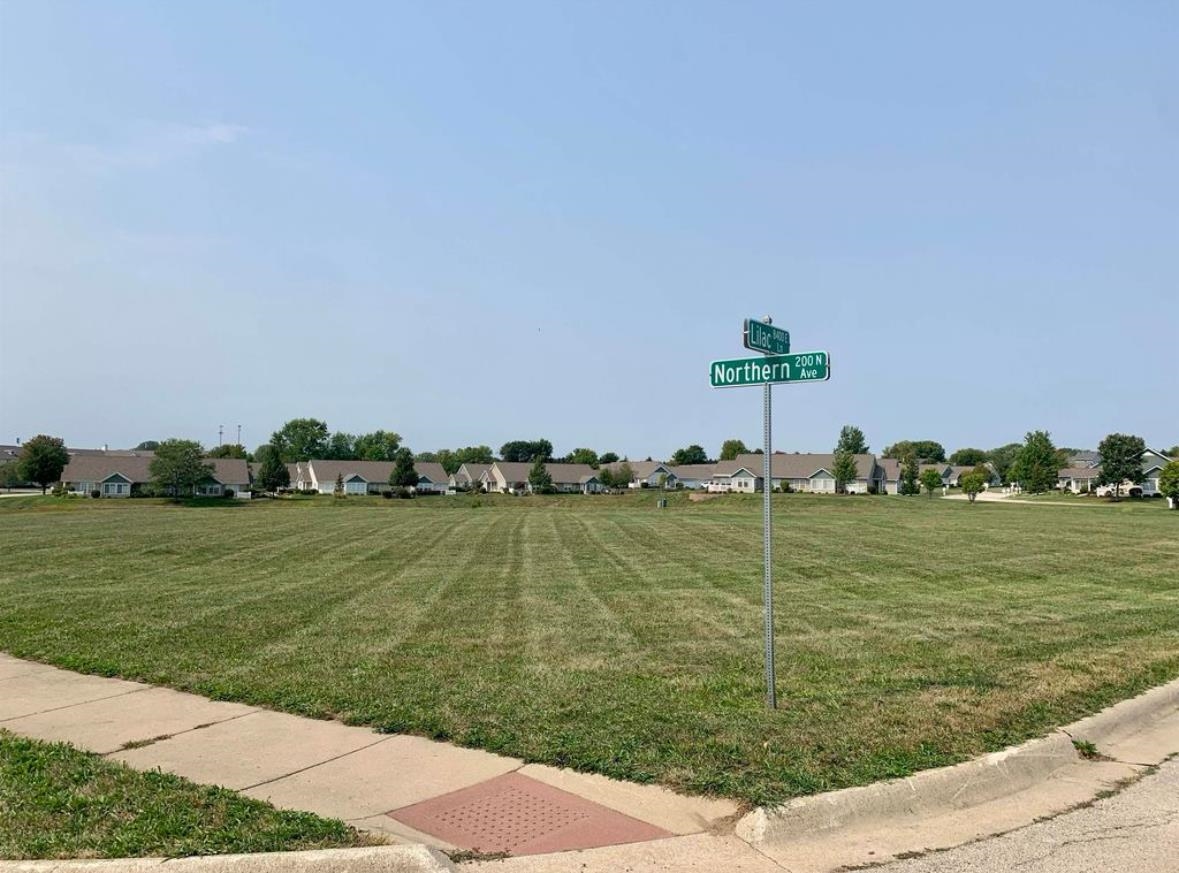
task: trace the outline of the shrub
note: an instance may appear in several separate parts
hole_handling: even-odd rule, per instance
[[[95,499],[99,499],[101,496],[101,491],[98,489],[93,489],[89,492],[91,498]]]
[[[381,491],[381,496],[385,499],[390,499],[394,496],[391,490]]]
[[[235,498],[235,491],[232,489],[224,489],[224,496],[227,498]]]
[[[65,495],[66,491],[64,483],[58,482],[53,487],[51,491],[52,496],[60,497]]]

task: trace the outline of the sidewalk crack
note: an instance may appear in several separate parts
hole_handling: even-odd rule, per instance
[[[253,784],[236,790],[244,792],[297,775],[357,753],[392,739],[394,735],[378,735],[378,739],[371,743],[349,751],[314,763],[282,775]]]
[[[60,706],[23,714],[6,718],[0,718],[0,724],[21,719],[77,707],[96,702],[113,699],[119,697],[150,690],[150,685],[145,687],[133,689],[129,691],[125,691],[114,694]]]

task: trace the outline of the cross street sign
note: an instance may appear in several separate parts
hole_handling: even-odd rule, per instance
[[[781,355],[790,353],[790,336],[788,331],[771,325],[759,319],[745,319],[743,332],[744,346],[749,349],[775,355]]]
[[[828,353],[824,351],[813,351],[800,353],[752,358],[716,361],[712,362],[709,367],[711,386],[717,388],[786,383],[827,381],[830,377],[830,362]]]

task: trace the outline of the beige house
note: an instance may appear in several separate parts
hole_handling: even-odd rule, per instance
[[[483,473],[480,481],[483,489],[489,492],[518,494],[531,493],[533,489],[528,480],[533,463],[496,461]],[[587,464],[550,463],[544,465],[552,480],[553,487],[556,491],[568,493],[596,493],[604,490],[595,470]]]
[[[835,493],[834,454],[774,453],[771,459],[771,487],[776,490],[786,483],[792,491],[817,493]],[[760,454],[742,454],[734,460],[717,462],[706,489],[713,492],[750,492],[762,490],[764,474],[764,456]],[[855,456],[858,477],[846,485],[848,493],[866,493],[883,490],[885,474],[872,454],[859,454]]]
[[[628,487],[632,489],[647,488],[662,488],[673,489],[679,487],[676,475],[671,467],[660,462],[648,461],[632,461],[626,460],[603,465],[601,469],[607,470],[616,475],[625,465],[629,466],[631,473],[631,479]]]
[[[484,473],[491,468],[489,464],[463,463],[456,472],[449,477],[449,483],[452,488],[469,490],[478,487]]]
[[[118,498],[127,497],[152,481],[150,466],[154,453],[145,452],[133,454],[81,454],[72,456],[62,474],[62,482],[70,493],[87,494],[97,491],[104,497]],[[240,459],[208,459],[207,463],[212,467],[212,474],[194,489],[194,496],[225,496],[231,494],[239,499],[251,498],[250,476],[247,461]]]
[[[333,494],[338,480],[342,482],[344,493],[350,495],[378,494],[390,489],[389,480],[395,465],[390,461],[329,460],[312,459],[295,465],[296,475],[292,477],[291,487],[301,491],[315,491],[322,494]],[[450,477],[438,462],[421,462],[413,464],[419,478],[416,491],[444,494],[448,491]]]

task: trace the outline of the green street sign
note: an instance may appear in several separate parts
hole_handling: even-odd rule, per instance
[[[790,336],[788,331],[771,325],[757,319],[745,319],[743,332],[744,346],[749,349],[775,355],[784,355],[790,353]]]
[[[709,367],[711,387],[720,388],[785,383],[826,381],[830,378],[830,355],[824,351],[807,352],[763,357],[716,361],[712,362]]]

